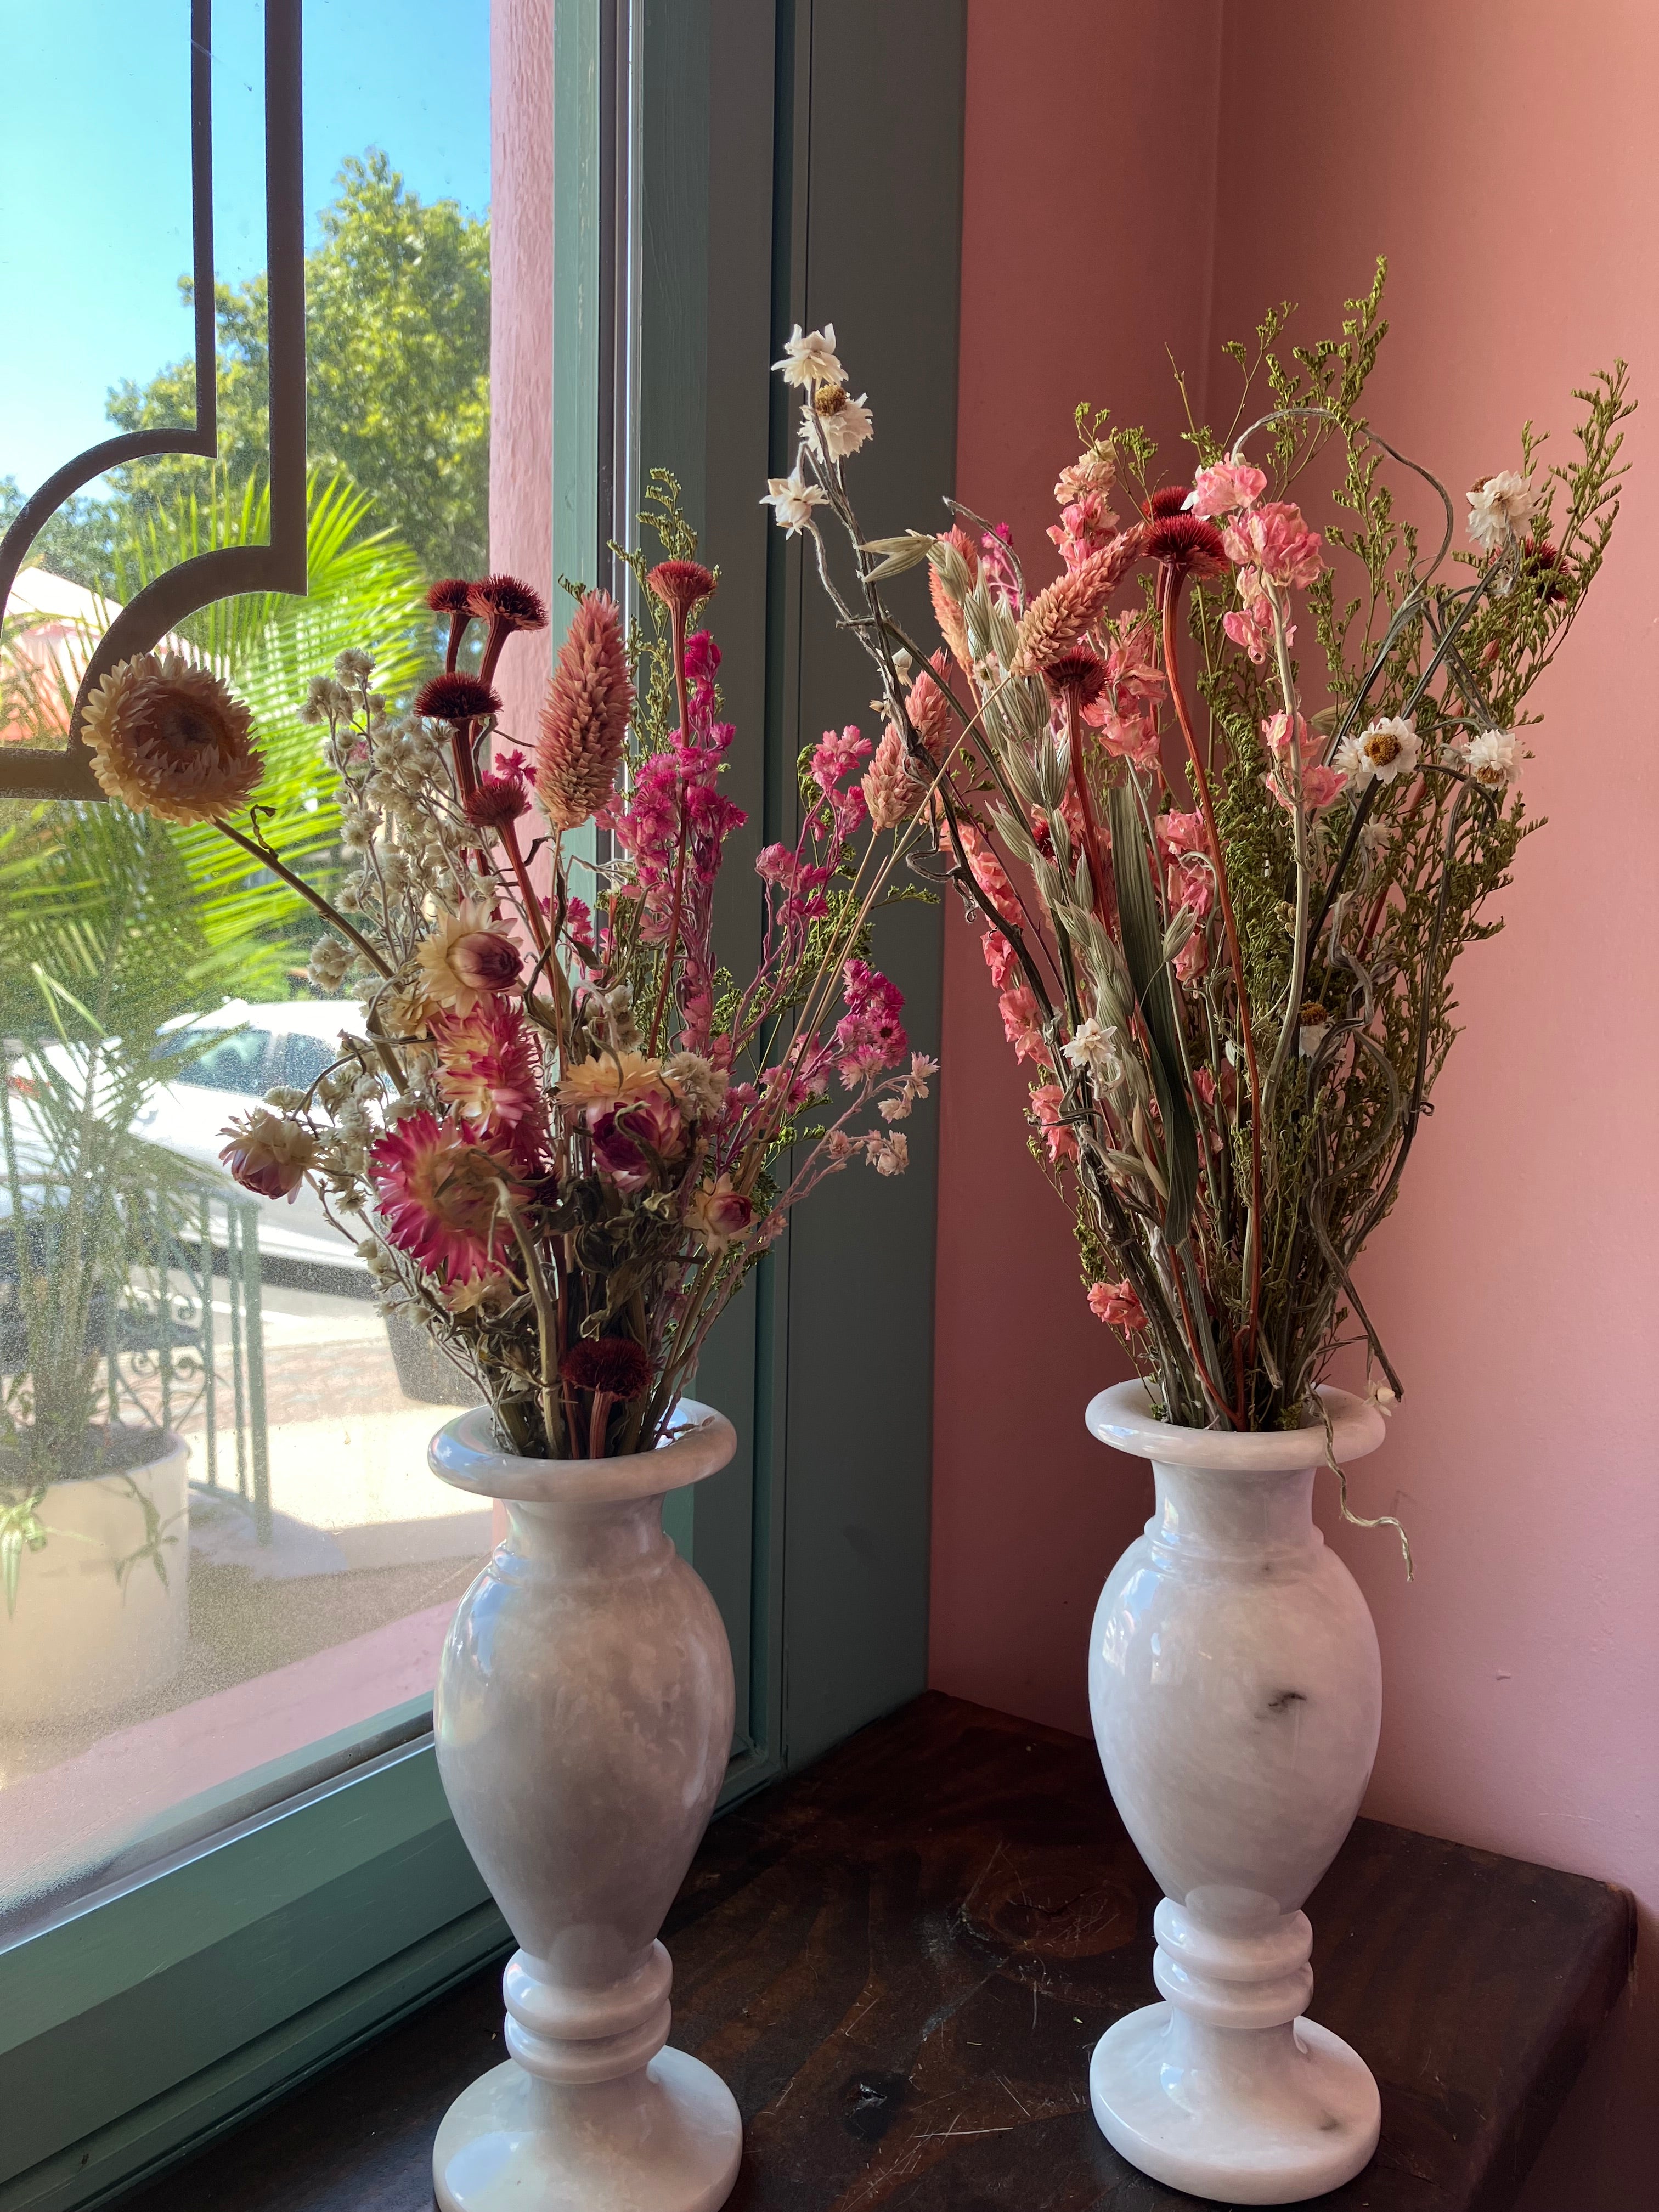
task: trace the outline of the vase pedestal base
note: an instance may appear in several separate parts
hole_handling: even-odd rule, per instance
[[[725,2082],[700,2060],[666,2046],[637,2071],[605,2081],[558,2085],[538,2079],[511,2059],[476,2081],[451,2106],[438,2130],[434,2151],[434,2195],[441,2212],[717,2212],[735,2184],[741,2158],[742,2129],[738,2106]]]
[[[1115,2148],[1139,2170],[1170,2186],[1235,2205],[1287,2205],[1320,2196],[1352,2179],[1374,2154],[1379,2136],[1381,2101],[1365,2063],[1340,2038],[1304,2017],[1273,2028],[1235,2030],[1201,2026],[1164,2002],[1137,2011],[1115,2023],[1097,2045],[1091,2065],[1091,2100],[1097,2124]]]

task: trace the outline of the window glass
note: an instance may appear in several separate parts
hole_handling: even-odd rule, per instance
[[[354,1243],[307,1187],[289,1203],[239,1190],[218,1165],[227,1124],[273,1086],[315,1082],[356,1008],[324,1000],[305,979],[315,921],[215,834],[100,805],[0,799],[0,1939],[421,1726],[445,1625],[491,1541],[491,1511],[441,1487],[425,1468],[428,1437],[465,1386],[412,1332],[388,1328]],[[488,0],[307,0],[305,20],[309,596],[236,599],[183,620],[166,645],[225,678],[253,709],[264,750],[270,835],[301,873],[325,881],[340,865],[315,743],[296,696],[349,644],[373,650],[388,695],[406,696],[433,665],[426,581],[488,565],[489,173]],[[0,80],[9,86],[0,176],[0,355],[32,377],[0,385],[0,528],[51,469],[112,429],[189,422],[194,409],[190,321],[174,283],[190,267],[186,0],[113,13],[100,0],[28,9],[0,0]],[[216,0],[212,12],[220,457],[156,456],[97,478],[35,540],[0,639],[0,744],[61,744],[76,683],[110,611],[189,552],[266,537],[263,8],[254,0]],[[50,252],[25,254],[71,135],[75,191],[100,221],[46,223]],[[55,406],[58,348],[18,347],[23,330],[72,331],[80,385]],[[143,245],[146,290],[111,279],[128,228]]]

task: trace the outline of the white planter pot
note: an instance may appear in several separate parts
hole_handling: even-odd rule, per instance
[[[1362,2169],[1377,2144],[1380,2100],[1369,2069],[1346,2043],[1304,2016],[1312,1990],[1310,1923],[1299,1908],[1346,1836],[1372,1769],[1381,1717],[1381,1666],[1374,1628],[1361,1592],[1310,1518],[1314,1471],[1325,1462],[1324,1428],[1243,1435],[1183,1429],[1156,1419],[1141,1383],[1131,1382],[1097,1395],[1085,1414],[1091,1432],[1119,1450],[1152,1460],[1158,1489],[1155,1515],[1108,1577],[1091,1632],[1090,1685],[1093,1723],[1109,1787],[1130,1836],[1165,1893],[1156,1914],[1155,1981],[1164,2001],[1119,2021],[1097,2045],[1090,2073],[1093,2111],[1103,2132],[1127,2160],[1160,2181],[1197,2195],[1249,2205],[1297,2203],[1340,2185]],[[1385,1426],[1376,1408],[1342,1392],[1323,1391],[1340,1464],[1376,1449]]]
[[[672,1966],[657,1933],[705,1829],[729,1760],[734,1716],[732,1667],[724,1627],[708,1592],[661,1528],[662,1496],[722,1468],[736,1446],[729,1421],[688,1400],[678,1412],[692,1426],[655,1452],[596,1461],[536,1462],[498,1452],[483,1409],[457,1417],[433,1441],[433,1470],[455,1487],[507,1502],[511,1532],[461,1603],[441,1662],[434,1719],[440,1771],[459,1827],[520,1946],[505,1972],[507,2061],[466,2089],[445,2115],[434,2146],[435,2191],[447,2212],[714,2212],[734,2185],[741,2153],[741,2119],[729,2089],[710,2069],[667,2045]]]
[[[48,1542],[20,1561],[16,1602],[9,1618],[0,1606],[0,1700],[15,1722],[46,1729],[72,1727],[125,1714],[172,1683],[185,1662],[188,1633],[188,1445],[181,1437],[167,1434],[161,1457],[123,1473],[53,1483],[38,1508]],[[146,1502],[161,1523],[165,1582],[149,1559],[135,1559],[146,1544]]]

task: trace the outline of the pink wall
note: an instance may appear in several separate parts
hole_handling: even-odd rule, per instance
[[[1073,401],[1086,397],[1167,432],[1163,347],[1195,372],[1273,300],[1299,298],[1310,333],[1331,330],[1379,250],[1391,255],[1390,337],[1371,393],[1377,427],[1456,486],[1510,459],[1522,419],[1568,432],[1574,382],[1623,353],[1647,399],[1626,446],[1636,469],[1614,552],[1565,655],[1532,702],[1546,717],[1525,787],[1550,824],[1522,853],[1502,938],[1465,956],[1458,986],[1468,1027],[1363,1280],[1409,1392],[1383,1455],[1356,1476],[1361,1508],[1401,1506],[1419,1564],[1407,1589],[1389,1539],[1327,1528],[1369,1595],[1383,1646],[1389,1701],[1369,1810],[1381,1817],[1616,1881],[1659,1905],[1659,1489],[1636,1408],[1655,1337],[1659,1054],[1655,1040],[1655,607],[1659,602],[1659,311],[1650,258],[1659,163],[1648,97],[1659,76],[1659,14],[1643,0],[1392,0],[1388,9],[1333,9],[1316,0],[1214,0],[1177,12],[1103,0],[970,0],[958,494],[1039,549]],[[1146,1476],[1082,1436],[1083,1401],[1117,1371],[1110,1346],[1082,1305],[1065,1224],[1024,1149],[1016,1081],[973,937],[954,925],[946,949],[932,1669],[938,1686],[1077,1729],[1086,1726],[1082,1647],[1095,1589],[1146,1510]],[[1659,2012],[1650,1980],[1595,2054],[1528,2191],[1527,2212],[1632,2212],[1659,2172]]]
[[[531,0],[498,0],[491,9],[492,237],[490,542],[492,568],[523,577],[553,603],[551,457],[552,376],[553,44],[551,9]],[[502,723],[526,747],[533,739],[548,653],[526,649],[506,652],[501,663]]]

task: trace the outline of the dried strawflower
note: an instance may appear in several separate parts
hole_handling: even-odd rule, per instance
[[[463,1121],[422,1111],[403,1116],[371,1146],[368,1158],[382,1228],[387,1241],[448,1284],[499,1273],[515,1243],[507,1207],[524,1197],[523,1186],[509,1162],[496,1154]]]
[[[536,793],[555,830],[571,830],[590,819],[611,795],[634,702],[618,610],[607,593],[589,592],[580,602],[560,649],[542,711],[535,773]]]
[[[810,410],[803,410],[802,434],[805,438],[815,430],[830,459],[839,461],[856,451],[873,435],[873,423],[866,393],[854,400],[841,384],[819,385],[813,396]]]
[[[258,1108],[219,1131],[232,1140],[218,1156],[238,1184],[269,1200],[288,1199],[290,1204],[318,1158],[317,1140],[305,1127],[264,1108]]]
[[[799,459],[789,477],[769,479],[769,490],[759,503],[773,505],[776,524],[792,536],[802,528],[812,526],[813,509],[823,502],[827,495],[821,488],[805,482]]]
[[[796,324],[786,344],[784,358],[773,365],[787,384],[807,388],[817,384],[845,385],[845,373],[836,354],[836,335],[833,322],[803,336],[802,325]]]
[[[480,1000],[513,988],[520,980],[523,957],[518,945],[495,923],[488,908],[469,900],[457,914],[441,915],[434,928],[415,948],[426,998],[431,1004],[469,1014]]]
[[[753,1200],[734,1188],[729,1172],[699,1186],[692,1196],[687,1219],[707,1250],[715,1254],[724,1252],[750,1227],[754,1218]]]
[[[1475,483],[1468,493],[1468,529],[1471,540],[1483,551],[1497,550],[1520,538],[1532,520],[1540,501],[1532,476],[1504,469]]]
[[[1412,720],[1389,716],[1378,720],[1344,741],[1336,752],[1333,764],[1359,788],[1374,778],[1385,783],[1414,772],[1420,757],[1421,745]]]
[[[88,701],[83,727],[95,777],[105,793],[136,809],[183,824],[212,822],[242,807],[262,778],[263,763],[251,744],[251,712],[211,671],[191,665],[179,655],[144,653],[117,665],[105,678]]]

